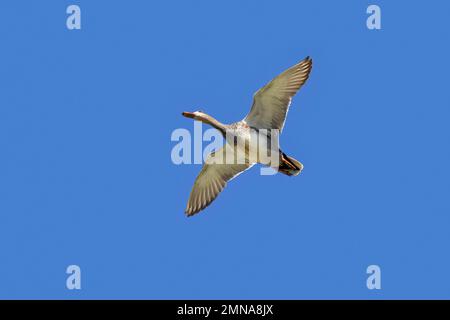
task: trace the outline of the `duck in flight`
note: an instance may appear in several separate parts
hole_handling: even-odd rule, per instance
[[[286,155],[277,147],[277,161],[268,162],[262,161],[258,155],[253,157],[248,147],[241,153],[244,161],[237,161],[234,155],[239,153],[236,148],[236,141],[248,143],[251,138],[250,132],[254,130],[269,135],[272,131],[281,133],[286,119],[287,113],[293,97],[306,81],[309,76],[312,66],[312,59],[306,58],[277,76],[254,94],[251,110],[243,120],[230,124],[223,124],[209,115],[201,111],[189,112],[182,112],[183,116],[203,122],[217,129],[225,138],[225,146],[213,152],[206,158],[204,166],[196,179],[189,198],[185,212],[189,216],[196,214],[212,203],[218,195],[225,187],[227,182],[257,163],[269,166],[288,176],[296,176],[302,171],[303,165],[295,159]],[[230,159],[232,154],[233,161],[220,162],[216,159]]]

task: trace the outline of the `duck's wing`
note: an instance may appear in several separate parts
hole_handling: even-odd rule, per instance
[[[253,104],[249,113],[244,120],[249,126],[261,129],[275,129],[282,130],[292,98],[306,81],[308,79],[312,66],[312,60],[307,57],[297,64],[283,72],[254,94]]]
[[[197,177],[191,192],[185,212],[189,216],[193,215],[204,209],[213,202],[218,195],[225,187],[228,181],[229,181],[244,171],[250,168],[254,164],[242,163],[226,164],[226,152],[233,152],[231,148],[227,147],[222,147],[222,148],[210,154],[206,160],[204,165],[201,171]]]

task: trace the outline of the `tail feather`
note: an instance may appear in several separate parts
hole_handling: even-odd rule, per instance
[[[279,166],[278,171],[289,176],[295,176],[299,174],[302,170],[303,169],[303,165],[297,160],[291,157],[290,157],[283,153],[281,153],[280,165]]]

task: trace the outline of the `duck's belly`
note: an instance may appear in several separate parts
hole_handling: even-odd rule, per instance
[[[279,139],[278,134],[275,134],[266,130],[257,130],[249,128],[241,128],[226,135],[226,141],[233,149],[240,164],[244,159],[246,163],[259,163],[272,166],[277,166],[279,159]]]

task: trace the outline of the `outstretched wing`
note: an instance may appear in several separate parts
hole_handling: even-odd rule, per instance
[[[225,154],[225,148],[226,148],[226,152],[232,152],[231,148],[223,147],[222,148],[210,154],[203,167],[196,179],[189,198],[187,206],[185,211],[188,216],[194,215],[205,208],[213,202],[218,195],[225,187],[228,181],[232,179],[244,171],[250,168],[253,164],[225,164],[226,155]]]
[[[253,104],[249,114],[244,119],[249,126],[262,129],[278,129],[281,133],[292,98],[306,81],[308,79],[312,66],[312,60],[308,57],[282,73],[254,94]]]

